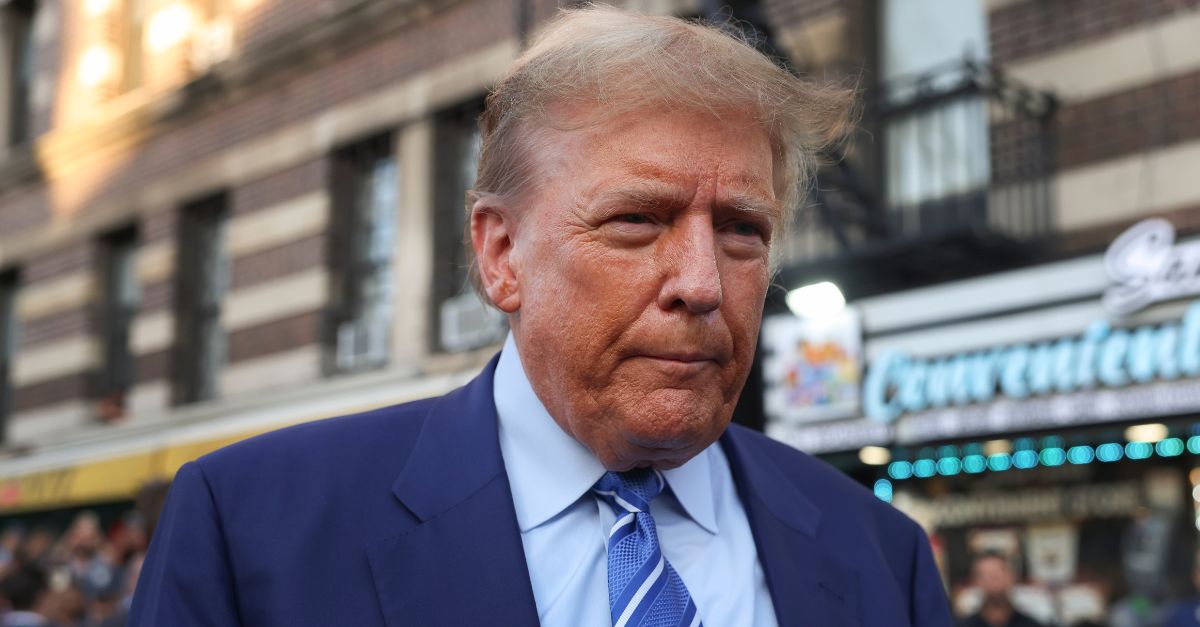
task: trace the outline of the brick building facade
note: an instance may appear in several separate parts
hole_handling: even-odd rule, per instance
[[[204,450],[195,432],[230,437],[272,426],[440,392],[475,372],[494,352],[501,328],[471,305],[458,246],[462,192],[469,186],[475,148],[471,119],[488,87],[515,57],[527,33],[563,3],[544,0],[12,0],[0,6],[0,229],[0,407],[7,458],[0,457],[0,474],[28,490],[39,474],[92,456],[165,449],[170,453],[138,467],[138,478],[168,476],[187,455]],[[988,63],[1056,99],[1052,229],[1067,248],[1088,249],[1145,214],[1170,214],[1182,230],[1200,228],[1200,176],[1200,0],[979,0]],[[820,77],[853,78],[871,95],[884,67],[881,38],[891,2],[868,0],[765,0],[758,6],[778,45],[796,68]],[[870,180],[879,169],[878,134],[860,133],[849,147],[849,160]],[[629,0],[640,10],[697,16],[713,8],[702,0]],[[120,497],[137,481],[122,480],[66,500]],[[798,221],[803,237],[830,238],[816,217]],[[789,247],[791,264],[828,253],[828,248]],[[33,507],[18,495],[9,506]]]

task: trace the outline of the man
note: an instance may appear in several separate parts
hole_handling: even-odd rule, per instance
[[[771,251],[809,173],[814,153],[846,111],[843,93],[807,86],[744,43],[710,27],[594,7],[561,14],[496,86],[481,119],[483,146],[468,224],[481,294],[508,316],[512,332],[503,350],[472,383],[443,397],[279,431],[212,454],[181,468],[147,557],[132,612],[132,625],[662,625],[949,626],[948,606],[922,530],[828,466],[751,431],[727,426],[753,359],[763,302],[771,276]]]
[[[981,605],[978,611],[963,622],[961,627],[1043,627],[1040,623],[1015,608],[1011,600],[1011,593],[1015,583],[1015,576],[1007,559],[1001,554],[988,552],[977,558],[972,567],[972,583],[981,590],[983,596]]]

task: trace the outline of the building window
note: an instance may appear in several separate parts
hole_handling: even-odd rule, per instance
[[[460,351],[482,346],[500,339],[505,329],[503,316],[480,301],[469,281],[467,251],[465,245],[466,217],[465,194],[474,186],[481,142],[477,119],[482,110],[482,102],[475,102],[466,106],[440,113],[435,120],[434,235],[432,301],[434,308],[432,317],[436,331],[432,337],[436,351]]]
[[[327,373],[344,373],[383,367],[388,361],[394,296],[392,265],[395,236],[395,217],[398,201],[398,176],[392,134],[385,134],[338,150],[333,154],[331,167],[332,209],[329,256],[331,285],[331,301],[325,325],[324,367]]]
[[[102,420],[112,421],[125,416],[127,395],[134,382],[134,361],[130,343],[131,325],[140,301],[140,292],[136,269],[138,237],[136,229],[128,228],[111,233],[101,240],[101,283],[103,291],[99,320],[103,345],[103,366],[97,381],[98,414]]]
[[[203,401],[218,397],[218,374],[225,361],[226,339],[220,324],[222,302],[229,282],[229,262],[224,242],[225,228],[228,217],[228,203],[226,194],[219,194],[184,206],[180,219],[175,298],[176,328],[172,374],[174,404],[183,404]]]
[[[928,94],[945,92],[964,79],[964,61],[983,63],[988,57],[987,15],[983,0],[944,3],[937,0],[889,0],[882,4],[881,72],[888,89],[883,95],[886,106],[899,112],[888,117],[884,133],[886,196],[890,207],[903,209],[979,190],[989,182],[988,129],[986,102],[982,95],[933,99]]]
[[[0,45],[8,49],[3,51],[6,63],[4,69],[8,85],[6,102],[7,114],[7,145],[19,145],[31,140],[30,95],[34,72],[34,48],[33,29],[36,3],[32,0],[10,0],[2,9],[4,19],[0,21],[6,33],[0,33]]]
[[[17,348],[17,332],[16,297],[19,281],[18,271],[10,270],[0,274],[0,440],[4,439],[7,433],[7,424],[11,413],[13,392],[12,377],[12,370]]]

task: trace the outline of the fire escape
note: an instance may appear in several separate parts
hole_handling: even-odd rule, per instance
[[[852,298],[975,275],[1034,262],[1041,256],[1053,229],[1054,119],[1056,103],[1053,95],[1019,84],[995,65],[966,57],[921,73],[865,87],[861,127],[869,130],[853,138],[849,155],[827,154],[806,206],[799,208],[794,227],[782,241],[781,270],[776,284],[784,289],[825,280],[836,282]],[[746,28],[754,28],[762,51],[788,63],[774,41],[759,1],[710,2],[703,8],[712,17],[732,16]]]

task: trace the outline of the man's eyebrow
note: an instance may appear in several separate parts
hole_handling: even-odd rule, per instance
[[[640,184],[632,186],[607,189],[596,198],[597,204],[604,205],[618,204],[631,210],[653,209],[657,208],[680,209],[687,207],[692,201],[691,197],[683,190],[667,184]],[[737,211],[764,216],[774,222],[782,217],[782,211],[776,201],[751,193],[730,193],[717,204]]]
[[[603,204],[619,203],[632,209],[647,209],[659,207],[676,208],[686,207],[692,200],[684,190],[667,184],[639,184],[631,186],[621,187],[604,190],[597,198],[598,203]]]
[[[735,193],[727,196],[720,204],[724,205],[738,211],[754,214],[762,214],[773,220],[782,218],[782,210],[777,201],[753,194]]]

